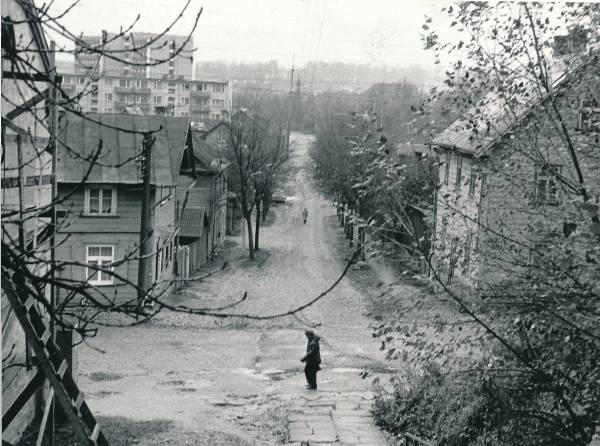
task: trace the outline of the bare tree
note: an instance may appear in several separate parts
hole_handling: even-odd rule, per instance
[[[231,189],[237,193],[242,214],[246,222],[249,255],[250,259],[254,259],[254,253],[258,246],[258,228],[260,224],[260,206],[264,201],[267,194],[271,192],[281,171],[282,166],[289,160],[289,149],[286,144],[283,126],[272,123],[258,114],[260,107],[255,111],[242,110],[235,113],[228,125],[228,134],[227,155],[234,164],[232,174],[229,179]],[[252,212],[256,212],[256,234],[252,229]]]

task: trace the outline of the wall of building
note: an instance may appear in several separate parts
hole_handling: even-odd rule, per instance
[[[51,156],[43,150],[48,141],[48,132],[44,129],[45,105],[42,101],[29,112],[26,112],[10,121],[22,129],[30,131],[33,138],[33,143],[28,135],[22,137],[22,152],[24,161],[34,160],[23,167],[24,185],[24,199],[20,204],[18,182],[18,154],[16,134],[8,126],[3,133],[2,174],[2,211],[15,210],[22,204],[24,209],[48,205],[51,200],[51,190],[49,174],[51,173]],[[9,408],[37,372],[37,368],[33,367],[29,369],[17,365],[26,363],[25,335],[3,291],[1,301],[2,327],[2,346],[3,358],[12,357],[9,361],[3,361],[3,367],[12,364],[17,366],[4,369],[2,375],[2,404],[3,412]],[[30,73],[45,73],[46,71],[32,33],[29,22],[21,3],[13,0],[1,1],[1,12],[3,19],[10,17],[14,22],[14,31],[19,58],[27,59],[32,66]],[[2,93],[1,106],[3,115],[48,88],[47,83],[36,82],[34,89],[28,82],[12,80],[3,74],[1,87]],[[2,440],[12,443],[16,443],[25,429],[39,413],[43,405],[43,396],[41,388],[28,402],[9,426],[3,426]],[[36,234],[47,222],[47,218],[28,219],[24,228],[29,240],[34,239]],[[2,218],[3,239],[8,235],[17,241],[18,226],[9,223],[10,218]],[[12,71],[11,62],[2,57],[2,71]],[[37,266],[37,274],[42,274],[46,265]],[[42,252],[48,252],[42,247]]]
[[[61,206],[61,211],[68,213],[61,222],[59,242],[56,255],[56,259],[81,264],[67,267],[63,272],[68,278],[79,281],[85,281],[86,247],[92,245],[107,245],[114,246],[114,256],[116,261],[125,260],[122,264],[116,267],[116,271],[124,280],[115,279],[114,285],[97,285],[102,293],[112,296],[116,290],[115,304],[135,303],[137,296],[136,290],[129,282],[136,284],[138,279],[138,261],[134,253],[139,245],[141,214],[141,197],[142,189],[140,185],[117,185],[116,215],[104,216],[84,216],[84,187],[79,187],[73,193],[73,185],[60,184],[59,189],[59,196],[71,195]],[[153,232],[151,246],[153,253],[149,275],[150,281],[158,283],[157,293],[162,293],[169,287],[173,274],[173,262],[175,255],[175,192],[173,187],[152,189],[151,200],[153,204],[152,215]],[[64,294],[58,298],[65,298]]]
[[[89,46],[99,48],[107,54],[111,54],[119,60],[96,53],[87,52],[84,47],[77,48],[74,61],[74,73],[79,74],[88,74],[114,76],[123,76],[160,78],[164,76],[181,77],[188,80],[193,79],[193,38],[188,40],[186,36],[170,35],[159,36],[152,33],[134,32],[118,37],[113,33],[107,33],[106,43],[102,44],[102,36],[83,36],[82,40]],[[147,64],[166,59],[173,59],[153,66]],[[174,55],[175,51],[183,46],[182,50],[178,55]],[[132,50],[139,47],[137,51]]]
[[[79,97],[78,104],[83,112],[115,113],[124,111],[128,108],[133,111],[138,109],[145,114],[165,114],[170,116],[189,117],[193,120],[213,119],[217,120],[224,119],[231,113],[232,101],[231,84],[227,81],[213,81],[201,80],[193,81],[177,78],[164,78],[136,76],[102,76],[96,77],[85,75],[74,75],[64,74],[62,88],[67,95],[72,98]]]
[[[566,140],[560,129],[557,117],[543,109],[536,109],[513,132],[502,139],[488,153],[488,159],[481,166],[481,175],[484,179],[479,214],[477,214],[479,195],[467,200],[454,191],[454,173],[450,176],[448,185],[443,184],[437,196],[436,233],[436,256],[443,257],[448,268],[451,250],[446,246],[444,255],[440,256],[439,248],[444,218],[447,222],[446,235],[464,241],[469,230],[476,230],[478,234],[475,250],[479,258],[480,274],[471,273],[471,279],[484,289],[505,281],[515,282],[520,279],[526,279],[535,273],[536,258],[553,240],[564,239],[564,222],[589,223],[589,215],[581,208],[582,196],[555,179],[557,201],[544,203],[540,198],[540,182],[544,179],[541,165],[545,164],[559,166],[561,176],[577,187],[578,178]],[[565,89],[558,101],[560,111],[574,146],[591,202],[600,202],[600,159],[598,131],[583,131],[580,120],[580,104],[591,97],[597,98],[600,91],[598,80],[592,78]],[[440,151],[440,181],[444,181],[445,153]],[[450,168],[451,172],[456,172],[457,154],[453,152]],[[478,218],[482,226],[473,227],[467,220]],[[455,269],[455,277],[464,279],[464,274]],[[460,265],[462,254],[459,250],[457,264]],[[463,159],[463,175],[467,173]],[[454,209],[444,206],[447,201]]]
[[[438,174],[438,181],[440,185],[436,198],[435,245],[435,262],[446,277],[449,273],[455,278],[468,284],[474,283],[479,272],[480,262],[478,250],[479,230],[479,206],[482,187],[481,162],[469,156],[446,150],[439,150],[438,155],[440,160]],[[458,170],[460,165],[460,176]]]

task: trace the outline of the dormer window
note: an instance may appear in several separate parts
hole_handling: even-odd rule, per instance
[[[117,192],[116,188],[96,186],[92,186],[90,187],[86,187],[85,192],[85,206],[84,210],[86,215],[94,215],[103,216],[116,215],[117,196]]]

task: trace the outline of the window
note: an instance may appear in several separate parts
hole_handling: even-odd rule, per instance
[[[186,90],[190,90],[190,85],[189,83],[185,83],[184,85],[184,89]]]
[[[168,102],[171,103],[175,103],[175,97],[168,97]]]
[[[117,197],[116,188],[89,187],[85,189],[85,214],[92,215],[116,215],[116,199]]]
[[[120,79],[119,81],[119,85],[122,87],[130,87],[131,85],[131,80],[129,79]]]
[[[106,86],[112,86],[113,82],[113,79],[109,78],[106,78],[104,81]]]
[[[220,92],[220,93],[224,92],[224,87],[226,87],[222,84],[215,84],[214,87],[214,92]]]
[[[98,108],[96,107],[91,107],[90,112],[92,113],[96,113],[98,112]]]
[[[559,195],[558,178],[561,173],[562,166],[558,165],[549,165],[544,167],[537,173],[536,184],[536,204],[558,205],[560,199]]]
[[[157,89],[161,89],[162,87],[162,85],[160,81],[154,81],[154,88]]]
[[[442,219],[440,231],[439,244],[439,249],[441,252],[445,251],[446,247],[446,238],[447,222],[447,218],[445,215]]]
[[[112,98],[112,93],[105,93],[105,100],[108,101],[112,101],[113,97]]]
[[[181,100],[181,104],[189,104],[190,102],[190,101],[189,97],[183,97],[179,100]]]
[[[457,154],[457,159],[455,187],[455,191],[458,192],[460,191],[462,176],[462,166],[463,158],[461,154]]]
[[[583,101],[580,113],[580,130],[587,132],[600,132],[600,104],[598,100],[592,99],[594,100],[589,100]]]
[[[71,78],[68,76],[63,76],[63,80],[62,83],[65,84],[70,84],[71,82]]]
[[[161,103],[162,101],[162,97],[160,96],[154,96],[154,103]]]
[[[469,184],[469,195],[470,197],[474,196],[477,178],[477,173],[478,167],[474,160],[472,158],[471,162],[470,167],[471,165]]]
[[[468,275],[469,271],[471,251],[471,246],[473,238],[472,230],[469,229],[464,243],[462,267],[462,275]]]
[[[448,186],[449,180],[450,170],[451,154],[448,150],[445,154],[445,167],[444,184]]]
[[[220,107],[223,108],[225,105],[225,101],[221,99],[213,99],[212,102],[213,107],[218,108],[216,107]]]
[[[107,113],[112,113],[113,111],[112,107],[105,107],[105,108],[104,112]]]
[[[115,270],[113,265],[114,261],[114,246],[110,245],[98,245],[94,246],[86,246],[86,275],[89,284],[96,285],[113,285],[113,276],[109,273]]]
[[[80,84],[80,85],[85,83],[85,79],[82,77],[78,77],[77,79],[77,83]]]

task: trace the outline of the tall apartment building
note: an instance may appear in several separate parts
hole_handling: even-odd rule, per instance
[[[160,78],[167,77],[182,78],[190,80],[193,78],[193,40],[185,36],[169,35],[160,36],[150,33],[131,33],[124,35],[118,35],[111,32],[104,35],[84,36],[80,39],[85,43],[76,47],[74,65],[74,73],[79,74],[86,74],[103,76]],[[154,63],[165,60],[166,62],[158,64]]]
[[[179,117],[190,117],[192,122],[207,119],[218,120],[227,118],[231,112],[232,102],[232,87],[229,80],[188,80],[181,78],[171,78],[136,76],[131,75],[125,76],[78,74],[64,74],[62,88],[72,99],[80,95],[78,101],[82,112],[105,113],[116,113],[123,112],[149,114],[160,114]]]

